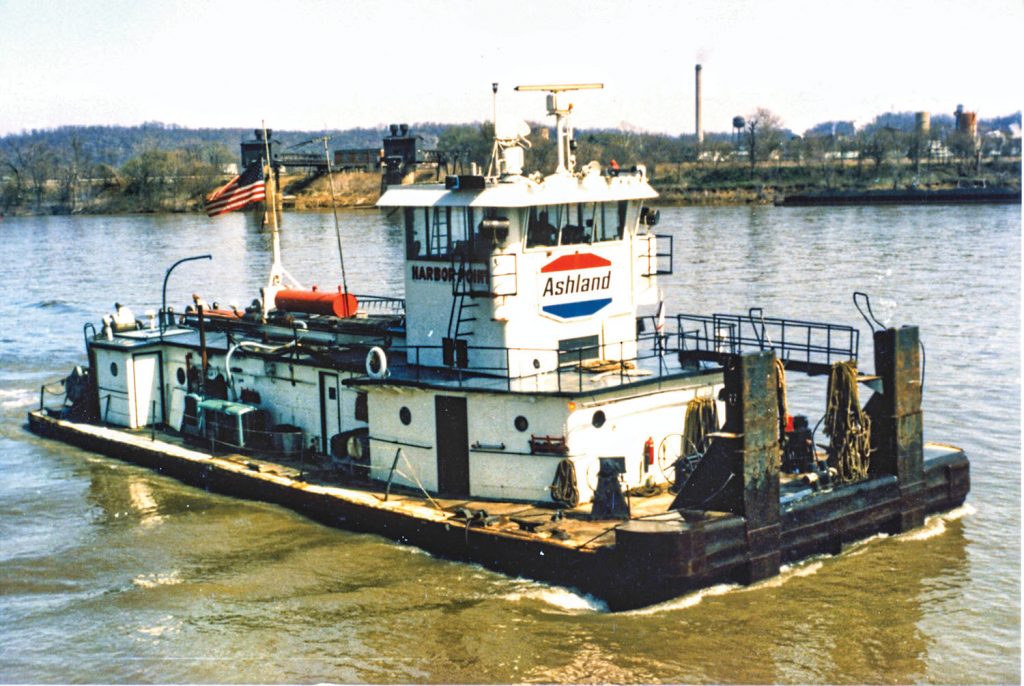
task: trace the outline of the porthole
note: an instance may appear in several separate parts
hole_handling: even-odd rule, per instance
[[[606,414],[601,410],[597,410],[594,414],[592,418],[592,425],[596,428],[601,428],[605,424],[606,420]]]
[[[179,367],[176,372],[176,378],[179,385],[184,385],[186,381],[186,374],[184,368]]]
[[[514,426],[518,431],[523,432],[527,430],[529,426],[529,423],[526,417],[521,415],[514,418]]]
[[[408,407],[404,406],[400,408],[399,415],[400,420],[403,425],[409,425],[412,420],[411,412]]]
[[[532,362],[533,366],[535,369],[539,369],[541,365],[540,360],[535,358]]]
[[[118,366],[116,362],[111,362],[110,365],[110,371],[111,375],[115,377],[118,376],[119,370]]]

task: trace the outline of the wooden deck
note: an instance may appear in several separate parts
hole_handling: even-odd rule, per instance
[[[149,429],[130,430],[62,420],[39,413],[32,413],[47,422],[102,441],[111,446],[146,450],[174,459],[202,463],[214,468],[310,493],[316,493],[363,507],[388,511],[432,522],[442,521],[454,526],[485,529],[496,534],[548,543],[579,550],[595,550],[614,543],[613,531],[628,520],[590,520],[590,503],[561,511],[553,504],[468,499],[443,497],[400,486],[393,486],[385,495],[385,484],[347,476],[340,470],[323,468],[309,462],[272,459],[256,454],[211,452],[185,440],[183,436]],[[663,489],[659,494],[646,497],[628,496],[632,519],[655,519],[667,512],[674,496]]]

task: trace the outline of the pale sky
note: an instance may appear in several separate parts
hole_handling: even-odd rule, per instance
[[[57,2],[52,0],[0,0],[0,134],[65,125],[133,125],[152,120],[190,127],[259,127],[261,120],[274,129],[369,128],[393,122],[465,122],[491,119],[491,82],[499,82],[498,117],[545,121],[543,94],[512,92],[513,85],[535,83],[602,82],[606,90],[574,95],[577,127],[633,128],[671,134],[694,132],[694,64],[703,63],[704,130],[729,131],[732,117],[766,106],[798,133],[822,121],[841,119],[865,123],[886,110],[951,113],[959,103],[982,118],[1009,114],[1021,108],[1024,58],[1024,0],[831,1],[803,2],[568,0],[293,1],[103,0]]]

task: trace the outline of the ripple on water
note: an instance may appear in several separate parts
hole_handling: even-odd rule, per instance
[[[182,584],[182,579],[178,570],[171,570],[173,571],[162,573],[154,573],[140,574],[132,579],[132,584],[143,589],[150,589],[162,586],[172,586]]]

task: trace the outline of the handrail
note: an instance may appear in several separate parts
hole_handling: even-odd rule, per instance
[[[658,377],[672,373],[667,361],[678,349],[668,345],[658,347],[657,334],[640,334],[636,339],[567,349],[497,346],[468,346],[467,351],[477,353],[476,360],[488,353],[498,353],[503,359],[501,363],[494,365],[473,364],[467,369],[452,369],[443,366],[425,367],[422,363],[422,355],[429,353],[443,353],[444,345],[406,345],[392,346],[388,352],[404,354],[411,373],[410,379],[419,383],[430,377],[449,382],[466,383],[466,372],[473,372],[476,379],[481,375],[505,381],[506,390],[512,390],[513,383],[554,374],[557,381],[556,387],[559,392],[582,389],[584,375],[594,373],[604,375],[615,373],[621,383],[626,383],[632,366],[638,368],[644,360],[656,360]],[[543,354],[562,361],[553,368],[512,374],[512,357],[514,353],[528,353]],[[586,363],[591,360],[601,360],[609,364],[608,370],[596,371],[587,368]],[[636,347],[636,355],[626,356],[626,345]],[[607,356],[613,349],[618,355]],[[567,378],[573,378],[574,384],[568,383]]]
[[[203,254],[180,259],[171,265],[166,272],[163,282],[162,293],[162,304],[160,312],[160,331],[161,341],[166,328],[167,300],[166,294],[168,281],[172,272],[176,267],[185,262],[208,259],[212,260],[212,254]]]
[[[870,301],[870,297],[866,292],[855,291],[853,294],[853,301],[856,308],[868,325],[872,332],[879,330],[883,330],[886,328],[875,316],[872,310]],[[863,300],[867,311],[867,315],[859,302]]]
[[[751,308],[746,315],[676,315],[680,349],[693,358],[706,359],[725,354],[739,354],[753,350],[773,350],[781,360],[815,373],[837,361],[857,360],[859,348],[859,331],[851,326],[820,322],[764,317],[761,308]]]

